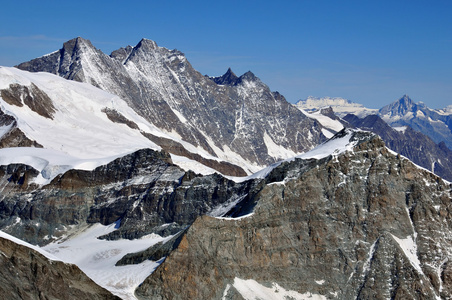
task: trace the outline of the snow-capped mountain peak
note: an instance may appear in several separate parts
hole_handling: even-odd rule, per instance
[[[226,161],[242,166],[250,173],[278,160],[307,151],[326,139],[322,132],[321,126],[316,120],[308,118],[289,103],[282,96],[271,92],[268,86],[250,71],[238,77],[230,70],[217,81],[202,75],[191,66],[182,52],[159,47],[154,41],[143,39],[135,46],[118,49],[109,56],[93,47],[83,39],[77,38],[66,43],[62,50],[45,58],[39,58],[19,65],[18,68],[35,72],[40,71],[50,72],[68,79],[90,83],[123,99],[141,116],[165,133],[201,149],[217,159]],[[69,49],[76,49],[75,55],[69,55]]]
[[[417,107],[421,107],[425,106],[421,103],[422,102],[416,103],[407,95],[405,95],[398,100],[380,109],[380,114],[384,115],[389,114],[392,116],[404,116],[408,113],[410,112],[414,112],[419,108]]]
[[[389,124],[394,127],[408,126],[429,136],[436,143],[445,142],[448,147],[452,150],[452,132],[451,128],[452,124],[451,119],[451,114],[448,114],[446,110],[437,110],[429,108],[422,102],[414,102],[411,98],[405,95],[403,97],[384,107],[379,110],[379,116]]]

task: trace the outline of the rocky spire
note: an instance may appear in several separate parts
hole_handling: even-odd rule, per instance
[[[225,74],[219,77],[214,77],[213,80],[216,83],[220,85],[235,85],[237,82],[238,78],[235,73],[229,67]]]

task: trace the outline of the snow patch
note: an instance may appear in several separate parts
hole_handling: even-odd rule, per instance
[[[271,156],[277,159],[283,159],[288,157],[292,157],[296,155],[296,153],[279,145],[276,144],[266,131],[264,133],[263,139],[267,149],[267,153]]]
[[[399,132],[405,133],[405,132],[407,128],[407,126],[402,126],[398,127],[393,127],[393,129]]]
[[[234,280],[233,286],[241,295],[244,299],[249,300],[261,299],[262,300],[284,300],[288,299],[301,300],[324,300],[328,299],[324,296],[319,294],[313,294],[309,292],[302,294],[295,291],[286,290],[282,287],[274,282],[270,288],[260,284],[254,280],[250,279],[246,280],[241,279],[236,277]]]
[[[417,255],[417,246],[413,237],[412,236],[408,236],[408,237],[404,239],[400,239],[392,234],[391,234],[394,239],[399,245],[403,251],[405,255],[409,260],[411,264],[420,274],[424,274],[422,270],[420,261]]]
[[[181,168],[186,171],[191,170],[196,173],[204,175],[210,175],[218,172],[217,170],[213,169],[202,164],[198,162],[183,156],[180,156],[172,154],[171,155],[172,162]]]
[[[221,217],[225,215],[227,213],[235,206],[247,196],[247,195],[240,196],[234,195],[229,200],[222,204],[212,209],[207,215],[214,217]]]
[[[337,120],[331,119],[331,118],[320,113],[320,111],[316,111],[318,112],[310,113],[305,113],[307,117],[317,120],[320,124],[331,131],[336,132],[337,132],[341,131],[344,127],[342,123]]]

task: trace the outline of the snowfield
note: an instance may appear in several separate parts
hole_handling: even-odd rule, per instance
[[[134,240],[121,240],[109,241],[96,238],[116,230],[118,223],[114,223],[107,226],[96,224],[62,241],[49,244],[42,248],[50,254],[67,263],[71,263],[77,265],[81,270],[98,284],[121,298],[129,300],[135,299],[134,292],[137,286],[144,281],[145,278],[149,276],[164,259],[164,258],[156,262],[148,260],[139,264],[120,266],[115,266],[116,262],[128,253],[132,253],[142,251],[159,242],[165,242],[173,236],[163,238],[159,235],[153,234]]]
[[[220,160],[201,149],[181,140],[181,138],[162,131],[147,121],[130,108],[127,103],[118,97],[88,84],[67,80],[49,73],[32,73],[9,67],[0,67],[0,89],[7,89],[12,84],[30,86],[32,83],[49,96],[56,111],[53,115],[53,119],[46,118],[36,113],[25,104],[21,107],[9,104],[0,97],[0,109],[5,113],[14,117],[18,122],[17,126],[29,139],[39,142],[45,149],[29,148],[0,149],[0,164],[21,163],[28,164],[42,173],[34,183],[47,184],[57,175],[71,169],[91,170],[97,167],[108,163],[116,158],[129,154],[140,149],[147,148],[160,151],[160,147],[145,137],[142,132],[173,140],[181,144],[189,151],[209,159]],[[204,175],[212,174],[216,171],[184,157],[172,155],[173,162],[186,170],[190,169]],[[105,109],[120,112],[123,117],[137,125],[139,129],[133,129],[125,124],[112,122],[105,113]],[[0,137],[7,133],[11,125],[0,127]],[[229,155],[243,164],[241,160],[231,151]]]

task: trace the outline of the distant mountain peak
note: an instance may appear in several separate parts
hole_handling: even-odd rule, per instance
[[[79,37],[78,37],[68,41],[63,44],[63,51],[66,52],[71,55],[78,50],[84,47],[91,48],[95,49],[95,48],[89,40]]]
[[[238,78],[234,72],[232,71],[230,67],[229,67],[225,74],[221,76],[211,78],[214,82],[220,85],[235,85],[237,82]]]
[[[418,109],[417,104],[406,94],[394,102],[380,109],[380,114],[384,115],[388,114],[392,116],[404,116],[408,113],[410,112],[414,112]]]

